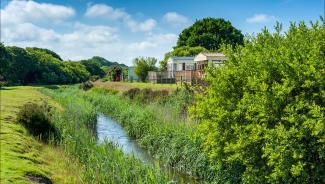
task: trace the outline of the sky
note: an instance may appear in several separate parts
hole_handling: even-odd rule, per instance
[[[65,60],[77,60],[90,58],[94,56],[100,56],[109,60],[131,65],[134,58],[141,56],[162,59],[165,53],[171,51],[176,44],[178,36],[182,30],[192,25],[195,21],[206,17],[223,18],[229,21],[245,35],[256,34],[264,27],[272,31],[276,21],[282,22],[284,31],[289,27],[291,21],[296,22],[303,21],[307,22],[319,20],[319,16],[324,16],[325,0],[196,0],[79,0],[35,0],[31,1],[19,0],[1,0],[1,41],[6,45],[13,45],[21,47],[36,47],[47,48],[56,52]]]

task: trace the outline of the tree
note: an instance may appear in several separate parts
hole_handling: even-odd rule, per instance
[[[146,79],[148,75],[148,71],[156,71],[157,69],[157,67],[155,66],[157,62],[157,59],[152,57],[146,57],[148,58],[140,57],[139,57],[134,59],[134,63],[135,67],[134,71],[135,73],[139,78],[142,82],[146,81]]]
[[[9,66],[11,61],[11,57],[8,51],[4,45],[4,44],[0,42],[0,77],[4,79],[0,79],[1,80],[7,80],[4,77],[8,74],[9,70]]]
[[[160,61],[160,70],[165,71],[167,68],[167,61],[169,57],[174,56],[194,56],[200,53],[201,52],[208,52],[208,50],[203,47],[199,46],[195,47],[183,46],[182,47],[178,47],[174,48],[174,50],[165,54],[164,60]]]
[[[105,76],[105,72],[101,69],[100,65],[95,61],[91,60],[82,60],[81,63],[82,64],[86,67],[87,71],[93,76],[97,75],[97,76],[101,77]]]
[[[119,81],[121,80],[122,72],[122,68],[119,66],[115,65],[111,67],[110,68],[108,74],[107,74],[112,81]]]
[[[232,26],[230,22],[220,18],[204,18],[204,19],[196,21],[192,26],[183,30],[178,39],[176,47],[180,47],[187,46],[194,47],[201,46],[209,50],[218,50],[222,44],[229,44],[234,46],[237,44],[242,44],[244,38],[242,34],[239,30]]]
[[[34,80],[34,76],[32,74],[36,67],[37,69],[37,64],[34,62],[32,57],[25,49],[13,46],[11,47],[6,47],[6,49],[10,55],[11,59],[10,63],[9,61],[8,71],[6,74],[5,78],[7,79],[9,83],[14,84],[27,84]]]
[[[203,146],[210,159],[219,165],[219,172],[224,174],[229,182],[234,176],[226,173],[237,173],[237,182],[250,183],[323,183],[325,170],[325,144],[324,140],[325,134],[325,79],[325,25],[317,22],[308,27],[303,22],[298,25],[292,23],[287,33],[283,34],[280,31],[281,26],[277,24],[275,33],[271,33],[265,29],[256,36],[251,37],[250,42],[236,48],[227,47],[222,50],[228,57],[225,66],[209,71],[208,78],[209,86],[205,93],[198,94],[197,103],[191,110],[193,117],[201,122],[199,128],[200,134],[203,139]]]
[[[55,52],[48,49],[43,48],[31,47],[27,47],[26,50],[29,51],[31,50],[43,52],[44,53],[49,54],[53,57],[59,59],[57,60],[63,61],[61,57],[56,53]]]

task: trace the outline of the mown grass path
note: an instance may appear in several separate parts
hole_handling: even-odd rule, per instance
[[[65,155],[62,149],[46,144],[40,142],[28,134],[24,127],[15,122],[16,116],[20,106],[28,102],[38,102],[42,100],[50,100],[50,103],[55,104],[48,97],[38,92],[36,87],[26,87],[11,87],[0,90],[0,101],[1,105],[0,118],[1,123],[0,136],[1,145],[0,149],[1,155],[0,170],[0,183],[30,183],[39,182],[42,180],[50,179],[54,183],[80,183],[79,176],[80,170],[73,160]]]

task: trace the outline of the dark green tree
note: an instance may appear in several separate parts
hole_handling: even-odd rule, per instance
[[[134,59],[134,63],[135,67],[134,71],[135,73],[139,78],[142,82],[145,82],[147,78],[149,70],[150,71],[156,71],[157,69],[157,67],[155,66],[157,62],[157,59],[153,57],[139,57]]]
[[[33,75],[34,70],[37,68],[37,64],[34,62],[32,57],[25,49],[13,46],[14,47],[6,47],[6,48],[8,52],[11,56],[9,56],[13,59],[9,62],[8,71],[5,76],[6,79],[8,79],[8,82],[14,84],[27,84],[35,80],[34,76]]]
[[[95,61],[91,60],[82,60],[81,63],[82,64],[86,67],[87,71],[93,76],[96,76],[94,75],[101,77],[105,76],[105,72],[101,69],[100,64]]]
[[[222,44],[229,44],[234,46],[237,44],[242,44],[244,36],[242,35],[241,31],[232,26],[230,22],[225,20],[221,18],[205,18],[201,20],[198,20],[190,27],[183,30],[178,39],[176,47],[180,47],[187,46],[194,47],[201,46],[209,50],[218,50]]]
[[[59,59],[57,60],[63,61],[61,57],[56,53],[55,52],[48,49],[43,48],[31,47],[27,47],[26,50],[33,50],[37,51],[36,50],[44,53],[49,54],[53,57]]]
[[[4,45],[4,44],[0,42],[0,75],[2,79],[0,79],[1,80],[6,80],[5,76],[8,74],[9,69],[9,65],[11,61],[11,57],[8,51]]]

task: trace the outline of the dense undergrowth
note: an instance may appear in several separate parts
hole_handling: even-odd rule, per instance
[[[96,125],[96,117],[97,113],[94,104],[91,103],[83,98],[84,93],[76,87],[62,88],[56,90],[44,89],[43,92],[52,97],[63,106],[64,110],[54,114],[53,121],[57,127],[61,132],[61,145],[65,147],[66,152],[78,158],[79,161],[84,165],[83,180],[88,183],[167,183],[168,179],[166,175],[161,172],[158,168],[150,165],[146,165],[132,156],[126,155],[109,142],[99,145],[96,139],[96,133],[94,129]]]

